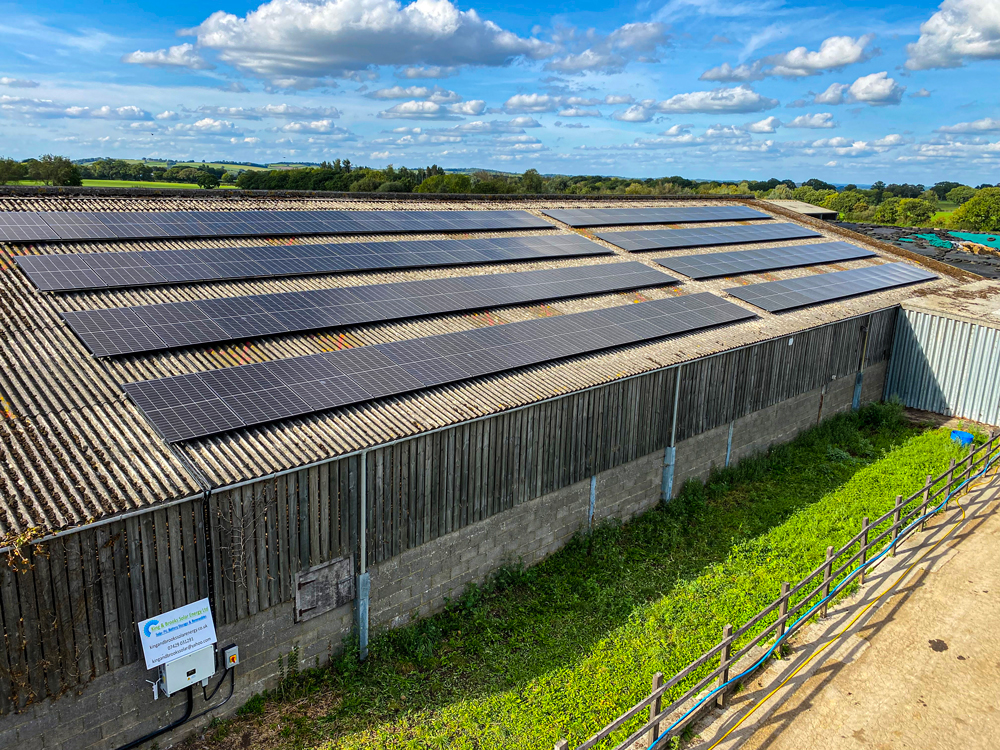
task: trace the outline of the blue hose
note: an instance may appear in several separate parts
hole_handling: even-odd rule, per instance
[[[916,519],[900,532],[897,539],[876,556],[853,570],[825,596],[809,609],[790,626],[786,630],[757,662],[747,669],[715,688],[698,701],[686,712],[665,730],[649,745],[648,750],[651,750],[675,728],[703,704],[719,692],[759,668],[773,653],[778,646],[791,635],[799,624],[810,617],[820,607],[835,597],[842,587],[846,585],[857,571],[863,567],[868,568],[892,550],[901,538],[907,534],[918,524],[940,511],[949,501],[956,494],[965,486],[986,473],[994,461],[994,457],[989,457],[983,469],[977,474],[966,479],[948,494],[942,502],[931,511]]]

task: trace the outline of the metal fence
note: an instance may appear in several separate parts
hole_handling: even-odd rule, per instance
[[[727,624],[720,642],[667,680],[659,673],[654,675],[651,693],[573,750],[591,750],[646,712],[648,719],[613,746],[617,750],[626,750],[642,739],[663,741],[680,735],[693,723],[717,706],[724,706],[728,697],[739,689],[740,683],[751,679],[757,671],[767,668],[768,660],[764,657],[736,682],[730,682],[730,670],[738,661],[772,640],[786,639],[811,620],[813,614],[825,616],[832,592],[836,594],[856,578],[862,583],[869,567],[886,549],[892,555],[900,541],[917,529],[924,530],[929,507],[935,512],[944,508],[952,495],[968,491],[972,478],[985,471],[1000,454],[1000,435],[995,432],[981,446],[970,445],[968,454],[958,463],[953,458],[949,469],[937,477],[928,476],[924,487],[908,497],[897,496],[893,509],[872,521],[864,517],[860,531],[839,550],[828,547],[824,562],[794,586],[784,582],[779,597],[734,632]],[[684,691],[664,706],[665,696],[676,689]],[[571,750],[566,739],[555,744],[555,750]]]

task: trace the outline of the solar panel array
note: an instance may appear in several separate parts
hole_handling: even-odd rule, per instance
[[[595,233],[595,236],[627,251],[634,252],[692,247],[747,243],[816,237],[821,234],[793,223],[774,223],[762,225],[713,227],[707,228],[623,231]]]
[[[16,261],[38,288],[44,291],[65,291],[174,284],[205,281],[458,265],[614,254],[609,250],[574,233],[542,236],[447,240],[423,240],[219,248],[159,251],[135,251],[65,255],[35,255],[17,256]]]
[[[731,206],[704,206],[645,208],[581,209],[562,209],[542,210],[543,214],[573,227],[685,223],[771,219],[768,215],[745,206],[735,205]]]
[[[694,279],[703,279],[845,261],[866,258],[877,257],[875,253],[845,242],[831,242],[787,247],[778,247],[661,258],[655,259],[658,264]]]
[[[208,237],[229,237],[275,235],[412,233],[417,232],[455,232],[553,228],[550,223],[525,211],[518,210],[392,211],[369,211],[316,210],[312,211],[262,211],[120,212],[0,212],[0,240],[13,242]]]
[[[677,283],[675,278],[636,261],[516,273],[437,279],[163,304],[61,313],[69,326],[96,357],[145,352],[270,335],[384,321],[625,290]]]
[[[733,288],[724,290],[730,295],[773,313],[923,282],[938,278],[935,274],[905,263],[898,262],[875,266]]]
[[[756,317],[753,313],[708,293],[702,293],[574,314],[476,329],[468,331],[127,384],[122,387],[164,439],[172,443],[213,435],[234,429],[307,414],[614,347],[679,334]]]

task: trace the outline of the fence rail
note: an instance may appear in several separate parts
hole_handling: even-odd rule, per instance
[[[732,665],[772,639],[788,638],[810,620],[812,609],[819,607],[819,616],[825,616],[830,592],[837,592],[856,578],[862,583],[868,568],[885,552],[893,556],[899,543],[917,528],[915,521],[920,520],[919,529],[924,529],[928,509],[943,504],[939,500],[969,489],[971,479],[987,469],[1000,452],[1000,434],[994,431],[987,441],[978,446],[970,445],[968,453],[959,461],[952,459],[949,468],[936,477],[928,475],[924,486],[908,497],[897,496],[893,508],[874,520],[863,518],[861,530],[837,551],[828,548],[824,561],[794,586],[783,582],[779,597],[734,632],[730,625],[725,626],[721,641],[665,681],[662,672],[654,675],[651,693],[574,749],[564,739],[556,743],[555,750],[590,750],[648,710],[648,720],[615,745],[613,750],[626,750],[645,737],[650,742],[675,737],[717,705],[724,705],[728,696],[738,689],[739,683],[727,684]],[[712,697],[681,714],[687,705],[714,685],[722,686]],[[690,679],[695,679],[680,696],[664,706],[665,694]],[[755,672],[768,666],[763,658],[742,680],[750,680]],[[678,714],[682,717],[660,736],[660,732],[668,723],[668,718]],[[775,613],[775,619],[754,635],[757,627]],[[717,665],[702,675],[701,669],[714,661]]]

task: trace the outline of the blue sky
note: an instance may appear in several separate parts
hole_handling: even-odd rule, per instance
[[[956,180],[974,184],[1000,181],[1000,0],[889,3],[857,0],[821,4],[788,0],[669,0],[619,4],[429,0],[269,0],[187,0],[121,3],[44,0],[31,3],[0,3],[0,139],[2,155],[22,158],[50,152],[73,156],[148,157],[313,162],[343,157],[364,165],[472,167],[551,173],[712,178],[820,178],[835,182]]]

